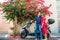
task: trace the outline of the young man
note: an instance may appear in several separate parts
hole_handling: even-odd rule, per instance
[[[40,40],[42,40],[42,29],[41,31],[42,26],[41,25],[41,21],[40,21],[42,17],[41,16],[40,12],[36,14],[38,15],[35,17],[36,24],[34,32],[35,36],[35,40],[37,40],[37,34],[38,36],[37,32],[38,28],[40,32]]]

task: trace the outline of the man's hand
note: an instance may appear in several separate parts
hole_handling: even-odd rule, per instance
[[[31,20],[30,23],[34,23],[34,20]]]

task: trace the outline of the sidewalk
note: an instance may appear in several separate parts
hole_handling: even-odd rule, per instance
[[[5,35],[9,34],[7,33],[9,32],[0,32],[0,38],[5,38]]]
[[[34,36],[26,36],[28,37],[24,39],[18,38],[19,39],[15,38],[6,38],[6,35],[8,35],[8,32],[0,32],[0,40],[34,40]],[[60,34],[56,35],[57,34],[51,34],[51,38],[47,39],[50,40],[60,40]]]
[[[52,37],[60,38],[60,33],[56,34],[51,34],[51,38]]]

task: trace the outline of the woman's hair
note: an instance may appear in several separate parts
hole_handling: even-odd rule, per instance
[[[48,15],[44,12],[41,14],[44,16]]]

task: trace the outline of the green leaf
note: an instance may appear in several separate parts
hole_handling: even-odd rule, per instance
[[[6,19],[9,20],[9,16],[5,16]]]
[[[28,10],[24,10],[25,13],[29,13]]]
[[[26,4],[24,2],[20,2],[21,7],[24,8]]]

